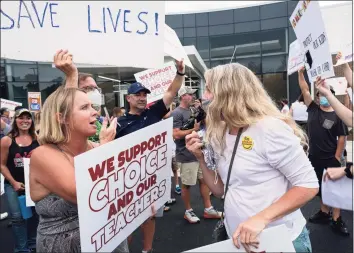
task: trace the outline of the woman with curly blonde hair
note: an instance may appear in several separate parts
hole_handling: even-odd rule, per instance
[[[206,122],[207,130],[204,144],[195,132],[186,137],[187,147],[198,159],[203,172],[203,177],[208,186],[215,196],[222,196],[226,192],[224,207],[225,213],[225,226],[228,236],[232,239],[238,248],[241,242],[245,248],[258,247],[258,235],[266,228],[279,225],[285,225],[288,229],[297,252],[311,252],[311,244],[306,226],[306,221],[299,209],[314,197],[318,191],[318,181],[314,170],[303,149],[307,144],[307,138],[301,128],[287,115],[283,114],[279,111],[259,80],[249,69],[237,63],[218,66],[205,72],[206,84],[206,96],[212,100],[208,108]],[[205,144],[209,144],[214,151],[215,171],[207,167],[202,149]],[[217,180],[219,175],[222,180]]]

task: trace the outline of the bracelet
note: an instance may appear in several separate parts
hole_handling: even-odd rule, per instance
[[[350,170],[351,166],[353,166],[353,163],[349,162],[348,161],[346,167],[344,171],[345,171],[347,177],[351,179],[353,179],[353,175]]]
[[[181,73],[177,70],[176,74],[182,76],[186,75],[184,74],[186,73]]]

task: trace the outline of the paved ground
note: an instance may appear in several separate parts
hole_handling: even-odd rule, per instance
[[[154,247],[154,252],[180,252],[191,249],[210,244],[212,231],[216,223],[214,220],[206,220],[202,219],[200,224],[192,225],[188,224],[183,218],[184,208],[180,196],[176,196],[177,202],[172,208],[171,212],[165,213],[164,217],[157,220],[157,228],[155,236]],[[353,213],[344,211],[342,215],[344,220],[350,229],[351,237],[344,237],[334,234],[331,230],[329,226],[308,224],[314,253],[330,253],[334,252],[347,253],[353,252]],[[11,253],[14,244],[11,228],[7,228],[8,220],[0,221],[0,253]],[[197,187],[193,187],[192,192],[193,199],[192,204],[197,214],[201,216],[203,211],[202,201]],[[141,252],[142,246],[141,232],[136,230],[131,248],[131,252]],[[303,213],[306,218],[318,210],[318,199],[315,199],[303,208]],[[222,205],[222,201],[213,197],[212,198],[215,207],[221,209]],[[2,213],[6,207],[3,203],[1,209]]]

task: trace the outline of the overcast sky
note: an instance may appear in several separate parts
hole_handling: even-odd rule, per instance
[[[278,2],[283,2],[281,1],[165,1],[165,8],[166,14],[189,13],[194,13],[210,11],[215,10],[219,10],[235,8],[239,8],[266,4]],[[325,6],[329,6],[335,4],[345,3],[347,1],[319,1],[321,7]]]

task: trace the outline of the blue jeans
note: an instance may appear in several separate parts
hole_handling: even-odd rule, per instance
[[[14,252],[30,252],[30,249],[36,249],[36,238],[38,222],[38,217],[33,206],[32,209],[33,216],[27,220],[24,220],[22,216],[19,202],[18,198],[18,194],[10,184],[4,184],[5,191],[5,195],[7,199],[10,219],[12,223],[12,228],[15,239],[15,247]]]
[[[312,249],[311,242],[309,236],[309,232],[305,226],[301,233],[293,242],[294,247],[296,252],[312,253]]]

